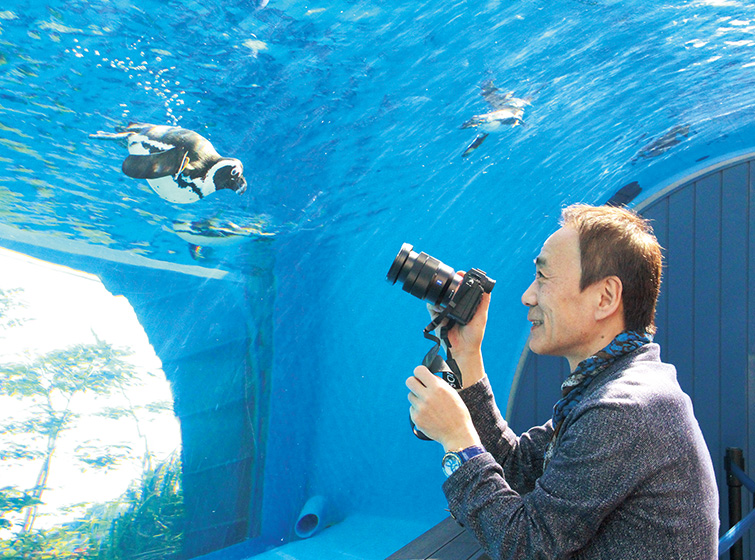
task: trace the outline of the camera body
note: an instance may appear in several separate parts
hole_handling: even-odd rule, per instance
[[[424,253],[415,253],[411,244],[404,243],[388,272],[386,279],[393,284],[401,281],[403,290],[442,309],[447,310],[447,317],[460,324],[465,325],[473,318],[484,293],[490,293],[495,285],[495,280],[491,279],[482,270],[472,269],[463,276],[438,260]]]
[[[464,275],[462,280],[448,304],[451,309],[448,314],[448,317],[465,326],[474,316],[481,301],[483,293],[490,293],[495,285],[495,280],[490,279],[484,272],[478,269],[472,269]]]

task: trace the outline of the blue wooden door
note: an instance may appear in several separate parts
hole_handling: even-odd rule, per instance
[[[696,414],[714,462],[721,499],[720,517],[723,530],[728,527],[727,489],[722,459],[728,446],[744,449],[746,471],[755,478],[754,412],[755,389],[755,297],[755,253],[755,214],[755,157],[751,154],[707,169],[667,187],[636,209],[652,221],[657,237],[664,249],[664,276],[656,319],[658,330],[655,340],[661,345],[663,360],[676,366],[680,384],[693,401]],[[568,372],[565,359],[539,356],[528,353],[515,377],[507,409],[507,417],[516,431],[546,422],[559,395],[560,382]],[[744,540],[745,558],[755,559],[755,540],[749,534]],[[750,510],[752,500],[746,499],[743,505],[745,516]]]

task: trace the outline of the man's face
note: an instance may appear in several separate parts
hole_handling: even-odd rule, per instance
[[[563,227],[546,240],[536,261],[536,278],[522,296],[522,303],[529,308],[528,319],[532,324],[529,342],[530,349],[537,354],[565,356],[573,371],[579,362],[590,356],[594,342],[591,337],[594,331],[595,323],[592,307],[593,295],[589,287],[580,292],[581,264],[578,232],[573,228]]]

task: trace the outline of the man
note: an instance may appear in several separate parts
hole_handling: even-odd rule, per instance
[[[474,318],[465,326],[455,326],[448,335],[466,387],[458,392],[420,365],[407,381],[412,419],[418,429],[445,447],[444,470],[449,475],[443,487],[452,516],[473,532],[487,553],[494,559],[523,559],[710,560],[717,558],[718,498],[711,460],[688,398],[680,389],[673,366],[660,362],[660,348],[651,341],[661,273],[661,250],[648,223],[627,209],[574,205],[563,210],[561,228],[548,238],[536,260],[536,278],[521,298],[532,324],[529,343],[532,352],[566,357],[572,373],[562,386],[563,398],[556,404],[552,420],[517,437],[501,417],[485,373],[481,351],[490,299],[486,293]]]

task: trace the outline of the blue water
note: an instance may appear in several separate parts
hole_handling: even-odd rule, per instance
[[[74,251],[135,256],[170,264],[216,270],[243,278],[255,264],[249,258],[263,243],[274,256],[274,333],[273,368],[269,442],[285,441],[285,449],[268,444],[262,529],[267,547],[294,539],[290,526],[307,495],[325,494],[339,513],[341,532],[358,519],[382,519],[371,547],[341,535],[333,546],[366,558],[382,558],[405,543],[406,535],[440,520],[444,516],[438,446],[417,442],[409,432],[403,381],[427,349],[420,332],[426,321],[424,305],[383,281],[389,264],[404,241],[456,268],[480,267],[498,281],[485,346],[487,369],[503,407],[528,329],[519,298],[531,277],[531,261],[555,224],[561,207],[572,202],[604,203],[619,187],[637,180],[647,198],[674,178],[753,145],[755,137],[755,6],[739,0],[653,2],[600,0],[419,2],[415,1],[311,3],[284,0],[220,2],[9,1],[0,13],[0,238],[41,242]],[[119,170],[126,149],[88,136],[132,121],[179,125],[208,137],[221,154],[242,159],[250,189],[242,196],[222,191],[192,205],[172,205]],[[476,132],[459,128],[469,117],[489,110],[479,92],[487,81],[528,101],[523,124],[492,135],[467,158],[460,157]],[[239,243],[228,247],[192,247],[174,232],[175,221],[247,227]]]

